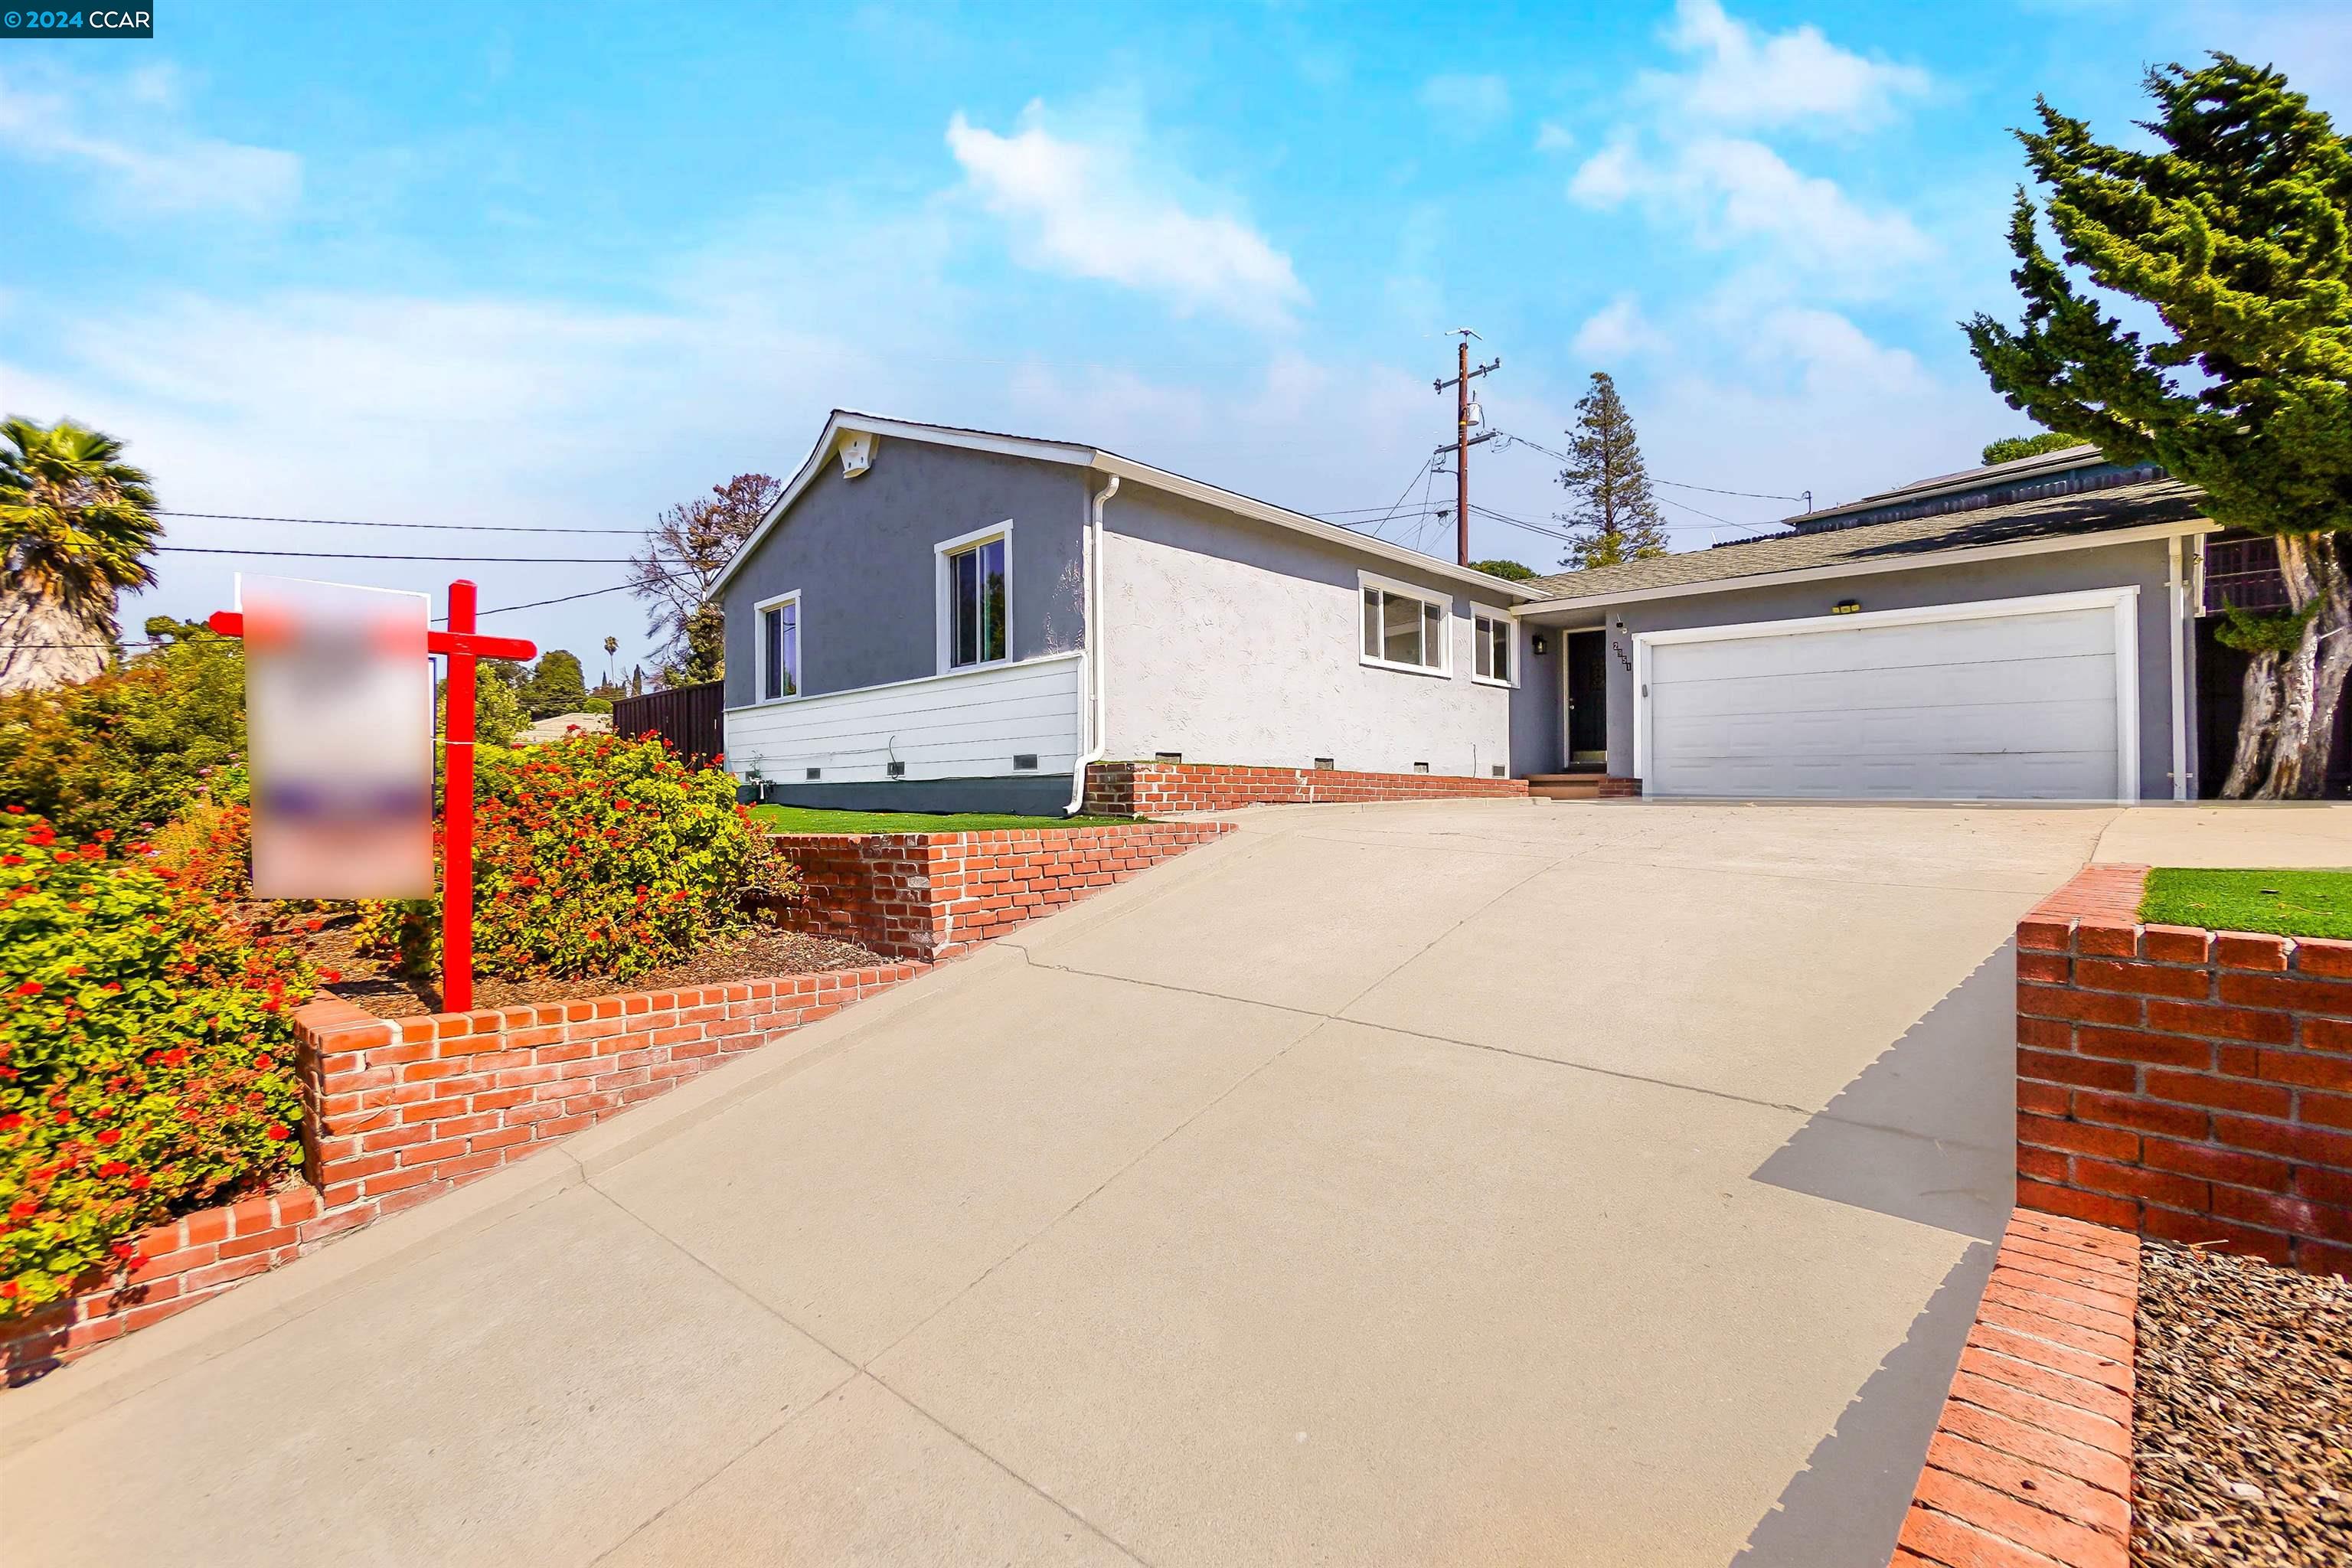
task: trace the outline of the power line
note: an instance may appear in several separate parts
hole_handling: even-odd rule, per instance
[[[372,552],[178,546],[164,545],[155,547],[161,552],[193,553],[223,555],[475,563],[577,564],[633,564],[630,558],[582,558],[430,554],[397,554]]]
[[[498,525],[446,523],[390,522],[299,517],[160,510],[156,515],[194,519],[404,530],[568,534],[642,535],[642,530],[534,525]]]
[[[1684,482],[1654,479],[1653,483],[1677,488],[1750,499],[1767,499],[1789,500],[1803,500],[1807,497],[1767,492],[1749,492],[1690,484]]]

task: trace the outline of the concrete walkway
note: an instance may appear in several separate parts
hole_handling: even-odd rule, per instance
[[[2263,861],[2352,862],[2352,813],[1973,809],[1647,806],[1497,802],[1256,811],[1235,835],[455,1195],[359,1235],[0,1400],[0,1553],[16,1568],[51,1563],[1273,1563],[1884,1564],[2010,1202],[2011,926],[2090,857],[2181,861],[2217,835]]]

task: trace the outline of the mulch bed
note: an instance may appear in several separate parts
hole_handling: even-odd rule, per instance
[[[2352,1279],[2306,1274],[2250,1259],[2146,1240],[2143,1246],[2135,1360],[2132,1551],[2138,1568],[2273,1568],[2352,1565]]]
[[[616,992],[676,989],[786,974],[871,966],[887,962],[857,943],[755,925],[743,933],[714,942],[685,960],[623,981],[607,974],[565,978],[540,977],[520,980],[477,977],[474,1005],[479,1009],[610,994]],[[307,955],[338,978],[324,989],[380,1017],[419,1016],[440,1010],[437,984],[404,975],[385,959],[359,952],[352,934],[353,917],[347,914],[327,918],[319,931],[303,935]]]

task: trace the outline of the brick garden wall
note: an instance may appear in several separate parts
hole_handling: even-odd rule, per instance
[[[2352,942],[2141,924],[2135,920],[2147,868],[2104,867],[2088,869],[2018,926],[2018,1205],[2179,1242],[2211,1242],[2315,1271],[2352,1273]]]
[[[1083,828],[956,833],[781,836],[777,846],[800,872],[805,890],[798,899],[777,906],[785,922],[795,929],[853,940],[885,956],[930,961],[950,955],[1112,885],[1233,829],[1224,822],[1134,823]]]
[[[121,1279],[58,1303],[22,1321],[0,1326],[0,1374],[11,1385],[98,1346],[219,1295],[245,1279],[278,1267],[325,1239],[319,1193],[305,1184],[199,1212],[150,1229],[132,1239],[137,1264]]]
[[[2013,1214],[1960,1358],[1889,1568],[2126,1568],[2129,1562],[2131,1426],[2139,1244],[2131,1235],[2065,1218],[2022,1212]]]
[[[1227,810],[1256,805],[1382,802],[1464,797],[1526,797],[1526,780],[1417,773],[1367,773],[1324,769],[1230,767],[1203,764],[1126,762],[1091,764],[1088,768],[1084,809],[1092,815],[1144,816],[1178,812]]]
[[[126,1332],[189,1308],[349,1230],[430,1199],[748,1051],[922,973],[922,964],[900,963],[672,991],[645,992],[461,1014],[382,1020],[339,998],[320,997],[297,1013],[307,1184],[184,1217],[137,1238],[138,1265],[121,1280],[100,1283],[45,1312],[0,1330],[0,1363],[16,1383]]]

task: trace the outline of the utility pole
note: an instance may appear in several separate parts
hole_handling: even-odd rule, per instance
[[[1454,329],[1459,339],[1456,378],[1433,381],[1433,389],[1441,392],[1450,385],[1457,389],[1457,437],[1454,445],[1456,460],[1457,497],[1457,561],[1460,565],[1469,565],[1469,489],[1468,457],[1470,446],[1492,438],[1492,432],[1474,438],[1470,436],[1471,417],[1470,381],[1500,368],[1499,357],[1474,370],[1469,363],[1469,341],[1478,336],[1472,329]]]

